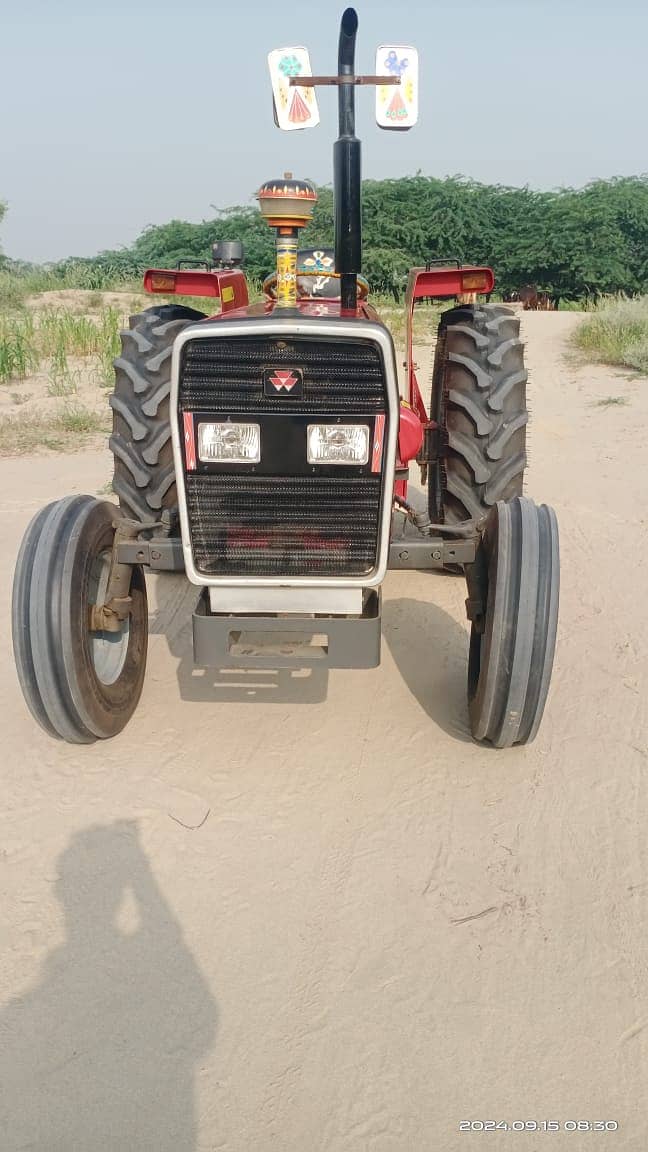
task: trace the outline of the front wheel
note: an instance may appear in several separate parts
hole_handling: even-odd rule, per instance
[[[147,656],[148,620],[146,586],[142,567],[133,566],[129,591],[130,612],[115,631],[99,631],[93,628],[92,607],[105,604],[114,535],[114,523],[121,513],[113,504],[87,496],[73,496],[54,502],[37,514],[27,529],[17,561],[13,587],[12,618],[14,654],[19,680],[27,704],[37,722],[51,735],[73,743],[88,743],[115,735],[124,728],[136,708],[142,689]]]
[[[557,520],[553,509],[545,505],[538,507],[528,498],[517,497],[507,502],[499,501],[488,515],[475,563],[466,569],[469,593],[468,608],[472,624],[469,655],[468,694],[472,735],[479,740],[486,740],[499,748],[528,743],[534,739],[543,715],[552,669],[557,629],[559,593],[559,549]]]

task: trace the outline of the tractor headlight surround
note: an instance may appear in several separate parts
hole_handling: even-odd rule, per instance
[[[199,422],[198,427],[198,458],[205,463],[250,464],[259,462],[261,457],[261,442],[260,427],[259,423],[223,421],[224,422]]]
[[[353,466],[368,464],[371,431],[370,426],[363,424],[309,424],[307,428],[307,459],[309,464]]]

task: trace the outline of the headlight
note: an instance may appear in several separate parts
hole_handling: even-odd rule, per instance
[[[307,459],[310,464],[348,465],[363,465],[367,463],[369,455],[370,429],[367,425],[316,424],[307,426]]]
[[[198,456],[201,461],[238,464],[249,463],[256,463],[260,461],[260,425],[253,423],[218,422],[220,423],[198,423]]]

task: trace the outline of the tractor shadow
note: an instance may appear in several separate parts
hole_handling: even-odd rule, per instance
[[[177,662],[176,673],[181,699],[198,703],[225,703],[258,702],[274,704],[311,704],[325,701],[328,693],[328,668],[315,665],[301,669],[284,668],[270,669],[203,668],[194,666],[191,616],[198,600],[198,589],[190,584],[182,574],[166,574],[155,578],[154,590],[155,606],[149,625],[151,635],[164,635],[170,652]]]
[[[328,690],[328,668],[316,666],[302,669],[265,669],[199,668],[194,665],[191,618],[199,592],[180,574],[166,574],[155,578],[148,586],[154,591],[150,627],[150,636],[163,635],[176,664],[176,673],[181,699],[197,703],[261,703],[302,705],[325,702]],[[383,601],[383,637],[406,684],[429,717],[455,739],[471,743],[466,696],[468,637],[466,631],[436,603],[409,598],[394,598]],[[442,573],[430,575],[430,580],[454,580],[454,576]]]
[[[39,983],[5,1004],[0,1011],[0,1075],[5,1103],[2,1147],[35,1152],[133,1150],[164,1152],[196,1152],[198,1145],[195,1078],[213,1046],[218,1012],[209,987],[184,940],[182,930],[161,891],[140,842],[136,822],[118,821],[77,832],[57,861],[55,891],[61,905],[66,939],[45,958]]]
[[[474,743],[470,732],[467,699],[467,671],[468,633],[444,610],[432,602],[404,597],[386,600],[383,605],[383,637],[407,686],[431,720],[455,739],[467,743]],[[438,575],[435,579],[455,579],[450,575]]]

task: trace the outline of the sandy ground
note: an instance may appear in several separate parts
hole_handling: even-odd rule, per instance
[[[179,578],[152,581],[152,633],[144,698],[127,732],[110,743],[75,749],[52,741],[37,729],[25,709],[13,672],[7,612],[2,620],[2,775],[0,1029],[0,1145],[4,1152],[361,1152],[452,1152],[469,1147],[643,1150],[648,1146],[648,812],[646,459],[647,383],[564,361],[565,339],[576,318],[562,313],[525,315],[533,415],[529,494],[556,505],[562,533],[563,588],[556,668],[545,720],[534,746],[500,753],[477,747],[468,739],[465,707],[466,637],[462,580],[430,574],[390,574],[386,584],[383,664],[374,672],[242,675],[195,673],[190,659],[189,598]],[[34,511],[54,496],[102,489],[111,474],[107,452],[0,461],[1,579],[5,604],[21,534]],[[618,1121],[617,1133],[460,1133],[460,1121]],[[626,397],[626,406],[598,406],[608,396]]]

